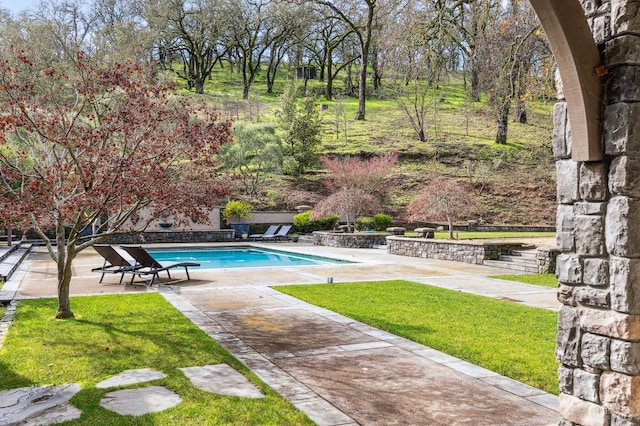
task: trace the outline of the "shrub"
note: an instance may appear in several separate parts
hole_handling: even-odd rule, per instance
[[[385,231],[391,224],[393,219],[390,215],[382,213],[379,213],[373,216],[373,225],[376,231]]]
[[[366,231],[373,230],[374,228],[374,220],[372,217],[368,216],[361,216],[355,220],[355,229],[359,231]]]
[[[310,233],[314,231],[327,230],[333,229],[339,220],[339,216],[329,216],[311,220],[310,217],[313,212],[310,210],[294,216],[293,223],[297,230],[302,233]]]
[[[253,209],[253,207],[251,204],[241,200],[230,200],[226,205],[222,212],[223,219],[228,221],[231,217],[246,218],[250,216]]]

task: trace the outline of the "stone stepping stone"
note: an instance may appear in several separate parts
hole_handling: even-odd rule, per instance
[[[9,390],[0,392],[0,424],[28,424],[47,425],[80,418],[81,411],[69,404],[69,400],[82,389],[79,384],[65,384],[56,386],[28,387]]]
[[[105,388],[130,385],[144,382],[154,380],[165,378],[167,374],[151,369],[147,368],[145,369],[129,370],[114,376],[108,378],[96,384],[96,388]]]
[[[140,416],[149,413],[162,411],[173,407],[177,405],[182,401],[181,397],[177,394],[164,387],[158,386],[150,386],[142,388],[114,391],[107,393],[100,402],[101,406],[122,415],[127,415]]]
[[[193,385],[202,390],[209,392],[233,396],[237,396],[251,398],[263,398],[264,394],[255,387],[247,378],[227,364],[218,364],[196,367],[180,368]]]

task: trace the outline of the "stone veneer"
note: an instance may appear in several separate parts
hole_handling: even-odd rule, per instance
[[[387,239],[387,249],[388,253],[392,254],[415,257],[464,262],[474,264],[482,264],[484,260],[495,260],[502,254],[507,254],[512,250],[522,249],[522,244],[483,242],[466,242],[404,237],[389,236]]]
[[[556,158],[558,208],[557,213],[557,243],[560,253],[557,259],[558,297],[563,304],[559,314],[556,357],[561,363],[559,370],[561,425],[592,425],[615,426],[640,425],[640,0],[581,0],[596,42],[602,51],[607,73],[603,78],[605,93],[603,128],[605,160],[597,162],[576,162],[571,159],[571,133],[567,120],[567,108],[564,102],[556,104],[554,114],[554,154]]]

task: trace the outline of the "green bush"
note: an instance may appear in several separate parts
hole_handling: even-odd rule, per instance
[[[310,210],[305,212],[298,214],[294,216],[293,223],[297,230],[302,233],[310,233],[314,231],[327,230],[333,229],[339,220],[339,216],[330,216],[323,218],[312,220],[310,218],[312,211]]]
[[[379,213],[373,216],[373,225],[376,231],[385,231],[391,224],[393,219],[390,215],[382,213]]]
[[[372,217],[368,216],[359,216],[355,221],[355,229],[359,231],[367,231],[374,230],[374,220]]]
[[[231,217],[246,218],[250,216],[253,209],[253,207],[251,204],[241,200],[230,200],[226,205],[222,212],[223,219],[228,221]]]

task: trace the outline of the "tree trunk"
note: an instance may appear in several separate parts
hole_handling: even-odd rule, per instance
[[[427,139],[426,136],[424,129],[425,128],[420,128],[418,132],[419,140],[422,142],[426,142]]]
[[[447,217],[449,232],[449,239],[451,240],[455,239],[453,237],[453,225],[452,221],[451,216],[448,215]]]
[[[372,56],[373,79],[373,85],[374,91],[376,95],[380,95],[380,91],[382,78],[378,61],[378,53],[376,50]]]
[[[352,67],[350,63],[346,68],[346,73],[347,75],[345,79],[345,93],[352,95],[354,94],[353,84],[352,71]]]
[[[366,110],[366,88],[367,66],[367,62],[366,57],[368,56],[363,54],[362,62],[360,71],[359,75],[358,96],[358,109],[355,116],[355,120],[365,120]]]
[[[365,27],[365,33],[361,40],[361,67],[359,77],[358,97],[359,101],[358,110],[355,116],[355,120],[364,120],[366,117],[366,82],[369,54],[372,38],[372,28],[375,6],[375,0],[367,0],[368,8],[367,20]]]
[[[242,99],[247,100],[249,97],[250,83],[247,81],[246,80],[243,84],[243,92]]]
[[[526,104],[525,100],[523,96],[518,96],[515,107],[514,117],[514,121],[523,124],[527,124],[527,117]]]
[[[197,94],[204,94],[204,79],[197,77],[195,80],[194,85],[196,93]]]
[[[333,94],[333,63],[331,57],[327,57],[327,83],[325,92],[325,96],[327,100],[332,100]],[[330,51],[331,55],[332,51]]]
[[[58,287],[58,310],[55,317],[57,319],[65,319],[75,317],[70,307],[70,282],[72,273],[71,264],[74,255],[67,248],[65,238],[65,231],[64,224],[57,224],[56,233],[57,255]]]
[[[509,117],[510,101],[509,99],[505,99],[500,108],[498,121],[498,125],[496,137],[495,142],[503,145],[507,143],[507,137]]]
[[[267,82],[267,93],[272,94],[273,92],[273,88],[276,75],[275,71],[276,70],[272,71],[271,67],[269,67],[266,78]]]
[[[472,65],[471,74],[471,91],[470,95],[471,101],[476,102],[480,102],[479,74],[478,72],[477,67],[476,67]]]

